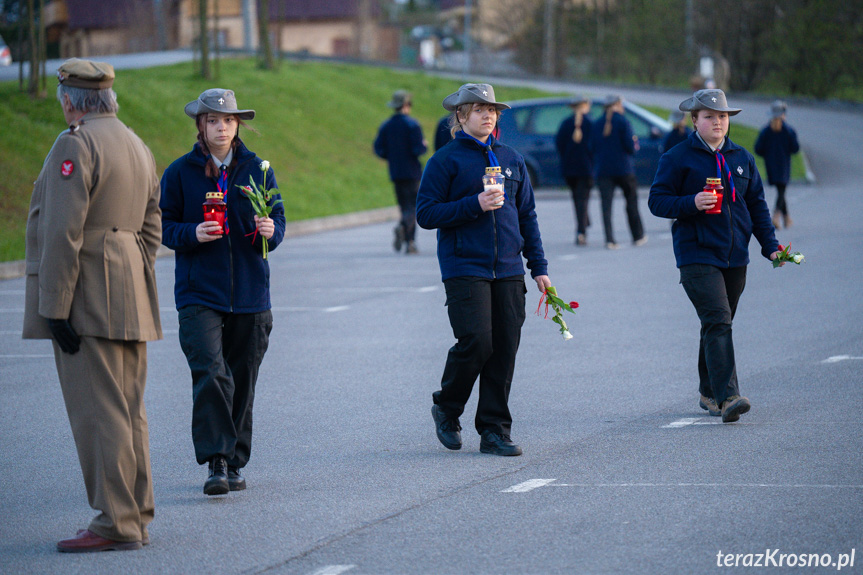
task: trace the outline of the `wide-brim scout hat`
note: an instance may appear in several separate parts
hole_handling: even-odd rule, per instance
[[[679,106],[679,110],[689,112],[706,109],[722,112],[727,112],[730,117],[737,114],[742,110],[737,108],[732,108],[728,106],[725,93],[719,89],[703,89],[695,92],[693,96],[682,102]]]
[[[412,95],[408,91],[402,90],[398,90],[392,94],[391,101],[387,103],[388,108],[398,109],[403,107],[403,106],[411,104],[412,99]]]
[[[622,97],[619,95],[608,95],[603,102],[604,109],[610,107],[618,103],[618,102],[622,102]]]
[[[194,119],[200,114],[207,113],[235,114],[242,120],[252,120],[255,116],[255,110],[242,110],[238,109],[235,95],[232,90],[214,88],[206,90],[195,100],[186,104],[184,110],[187,115]]]
[[[787,110],[787,106],[785,102],[781,100],[776,100],[771,104],[770,111],[770,117],[775,118],[783,116]]]
[[[504,103],[500,103],[496,101],[493,87],[489,84],[479,84],[469,83],[461,86],[458,91],[449,95],[444,99],[442,104],[445,109],[451,112],[456,110],[460,105],[476,103],[494,105],[498,111],[505,109],[510,109],[510,106]]]
[[[672,110],[669,115],[668,120],[672,125],[676,125],[683,120],[685,116],[683,112],[678,110]]]
[[[587,96],[580,94],[571,97],[567,103],[570,107],[574,107],[580,104],[590,102],[590,100]]]
[[[60,84],[70,87],[97,90],[111,88],[115,77],[114,69],[110,64],[77,58],[71,58],[62,63],[58,69],[58,80]]]

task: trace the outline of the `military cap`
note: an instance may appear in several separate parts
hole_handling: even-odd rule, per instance
[[[490,104],[495,106],[498,111],[511,108],[507,104],[496,102],[493,87],[489,84],[481,84],[469,83],[461,86],[458,91],[447,96],[442,103],[443,107],[449,111],[455,111],[460,105],[472,103]]]
[[[406,105],[411,104],[411,99],[412,97],[410,93],[404,90],[398,90],[392,94],[391,101],[387,103],[387,106],[394,109],[399,109]]]
[[[684,111],[693,111],[707,109],[722,112],[727,112],[729,116],[737,115],[742,109],[728,107],[725,93],[719,89],[703,89],[695,92],[693,96],[682,102],[679,106],[679,110]]]
[[[60,84],[71,87],[97,90],[111,88],[115,77],[114,69],[110,64],[77,58],[71,58],[62,63],[58,69],[58,79]]]
[[[209,113],[236,114],[241,120],[252,120],[255,116],[255,110],[242,110],[238,109],[235,95],[233,91],[219,88],[207,89],[195,100],[186,104],[184,110],[187,115],[194,119],[200,114]]]

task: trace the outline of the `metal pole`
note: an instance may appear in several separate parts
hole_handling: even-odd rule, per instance
[[[465,0],[465,19],[464,42],[465,60],[463,74],[466,80],[471,71],[472,47],[471,37],[472,0]]]
[[[255,49],[253,41],[253,5],[252,7],[253,0],[243,0],[243,20],[244,42],[244,51],[251,53]]]

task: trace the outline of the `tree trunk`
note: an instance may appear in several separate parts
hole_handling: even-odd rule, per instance
[[[212,76],[210,68],[209,55],[209,32],[207,23],[208,19],[208,0],[199,0],[199,28],[200,32],[199,37],[201,60],[201,75],[204,79],[211,80]]]
[[[270,40],[269,31],[269,15],[268,0],[260,0],[258,17],[259,25],[259,40],[261,53],[260,56],[260,67],[271,71],[274,67],[274,63],[273,52]]]

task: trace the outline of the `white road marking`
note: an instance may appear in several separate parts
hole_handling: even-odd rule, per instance
[[[524,493],[549,484],[557,480],[555,479],[533,479],[517,484],[501,491],[504,493]]]
[[[355,565],[328,565],[314,572],[310,575],[339,575],[355,567]]]
[[[662,426],[662,428],[679,428],[691,425],[706,425],[722,423],[720,418],[700,417],[698,418],[683,418]]]
[[[855,360],[863,360],[863,357],[846,355],[839,355],[835,356],[832,356],[822,361],[821,363],[834,363],[842,361]]]
[[[18,354],[16,355],[0,355],[0,359],[21,359],[44,358],[54,358],[54,354]]]
[[[824,488],[839,489],[863,489],[863,485],[847,484],[780,484],[758,483],[663,483],[634,482],[632,483],[555,483],[550,487],[610,488],[643,487],[657,487],[661,488],[678,487],[737,488],[799,488],[820,489]]]

